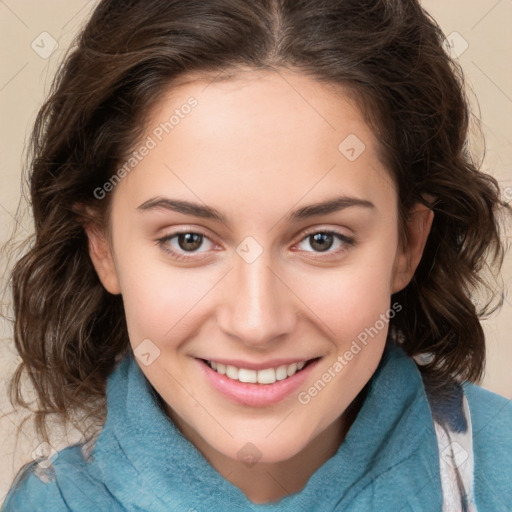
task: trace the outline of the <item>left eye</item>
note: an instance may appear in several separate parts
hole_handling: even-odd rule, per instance
[[[161,246],[163,250],[177,257],[187,258],[189,256],[181,254],[181,250],[186,253],[203,252],[208,251],[197,251],[203,244],[203,240],[208,240],[213,247],[213,243],[209,238],[202,234],[193,232],[184,232],[182,233],[177,233],[158,240],[159,245]]]
[[[342,248],[346,244],[352,244],[353,242],[349,237],[333,231],[318,231],[307,235],[300,243],[308,242],[313,251],[304,250],[307,252],[324,252],[329,251],[338,241],[338,249]],[[332,252],[337,252],[337,250],[333,250]]]

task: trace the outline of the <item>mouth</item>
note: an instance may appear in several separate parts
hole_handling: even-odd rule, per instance
[[[252,407],[265,407],[278,404],[286,398],[290,399],[306,381],[322,357],[318,357],[308,360],[286,361],[287,364],[279,364],[275,366],[262,367],[257,369],[249,369],[242,366],[238,367],[224,362],[202,359],[196,359],[199,369],[213,390],[229,400],[242,405]]]
[[[285,364],[274,367],[270,367],[257,370],[239,367],[232,365],[223,364],[219,362],[207,360],[201,360],[206,364],[214,371],[221,375],[223,375],[232,380],[244,383],[259,384],[268,385],[273,384],[278,381],[283,381],[302,371],[307,366],[321,357],[300,361],[289,364]]]

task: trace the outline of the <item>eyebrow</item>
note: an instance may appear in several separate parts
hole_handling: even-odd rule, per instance
[[[160,197],[156,197],[143,202],[137,209],[143,211],[148,211],[162,209],[193,216],[220,221],[227,224],[227,217],[216,209],[208,206],[181,200]],[[361,207],[374,209],[375,205],[370,201],[354,197],[340,196],[328,200],[312,204],[298,209],[290,213],[287,218],[288,222],[292,222],[312,217],[331,213],[353,207]]]

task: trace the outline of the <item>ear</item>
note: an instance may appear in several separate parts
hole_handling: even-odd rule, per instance
[[[406,227],[406,238],[400,246],[395,261],[395,269],[392,286],[392,293],[395,293],[405,288],[412,279],[418,265],[421,259],[426,242],[433,222],[434,214],[432,210],[421,203],[417,203],[413,208],[409,216]]]
[[[112,294],[120,294],[120,287],[116,269],[112,252],[105,230],[94,224],[90,223],[84,226],[85,231],[88,238],[88,244],[89,254],[98,276],[105,289]]]

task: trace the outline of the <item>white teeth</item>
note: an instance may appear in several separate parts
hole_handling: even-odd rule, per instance
[[[286,379],[288,375],[287,372],[287,367],[288,366],[284,365],[279,367],[276,369],[276,379],[278,380],[282,380]]]
[[[226,365],[226,376],[234,380],[238,380],[238,375],[239,373],[238,368],[235,367],[230,365]]]
[[[257,382],[257,372],[254,370],[244,369],[242,368],[238,370],[238,380],[242,382],[255,383]]]
[[[271,384],[275,382],[276,382],[276,371],[272,368],[268,368],[270,369],[259,370],[257,373],[257,379],[258,383],[263,384]]]
[[[297,369],[297,365],[296,363],[292,363],[287,369],[287,375],[290,376],[291,376],[296,373]]]
[[[248,383],[272,384],[278,381],[283,380],[293,375],[304,367],[306,363],[305,361],[288,365],[282,365],[277,368],[269,368],[257,371],[243,368],[238,368],[231,365],[226,365],[212,361],[208,361],[211,368],[221,374],[225,374],[230,379]]]

